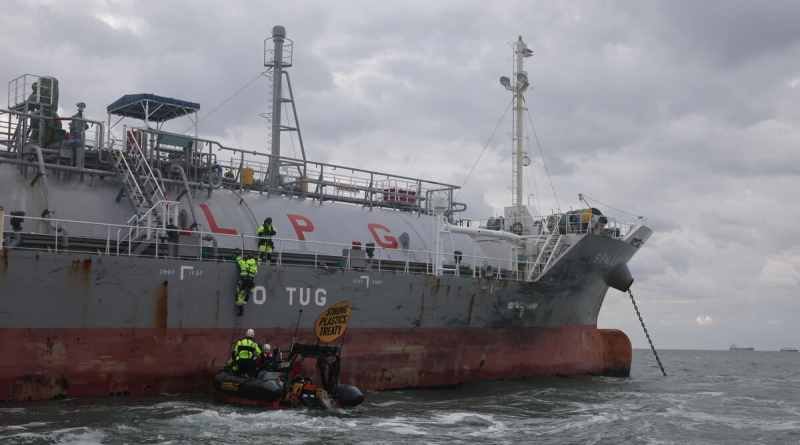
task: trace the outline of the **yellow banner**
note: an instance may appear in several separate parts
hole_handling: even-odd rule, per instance
[[[351,301],[343,300],[331,306],[321,313],[315,324],[315,332],[318,339],[322,342],[329,343],[334,341],[343,335],[346,329],[352,313]]]

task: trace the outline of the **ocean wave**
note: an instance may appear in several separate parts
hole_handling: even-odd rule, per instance
[[[320,412],[317,416],[305,410],[248,411],[241,411],[229,409],[205,409],[198,412],[173,418],[169,422],[176,424],[225,427],[234,429],[238,428],[255,432],[262,431],[268,433],[277,429],[298,428],[309,430],[347,430],[356,427],[356,422],[345,417]]]
[[[122,423],[118,423],[118,424],[113,425],[113,429],[118,432],[127,433],[129,433],[141,431],[141,429],[127,424]]]
[[[395,434],[421,436],[429,434],[417,425],[413,423],[417,423],[405,417],[396,417],[374,424],[374,428]]]
[[[55,443],[59,445],[87,445],[102,444],[107,435],[105,432],[98,430],[86,428],[78,428],[85,430],[80,432],[68,432],[55,437]],[[54,435],[57,432],[53,432]]]
[[[102,444],[107,435],[104,431],[86,427],[76,427],[59,429],[46,432],[23,432],[2,437],[4,439],[14,439],[10,443],[21,445],[28,444],[46,443],[60,445],[89,445]]]
[[[16,445],[33,444],[39,442],[48,440],[49,435],[42,433],[23,432],[4,436],[0,436],[4,443],[14,444]]]
[[[434,415],[435,423],[446,425],[455,425],[460,424],[465,426],[482,427],[490,426],[495,424],[494,416],[490,415],[467,412],[449,412],[451,413],[438,414]]]
[[[567,434],[574,435],[576,431],[584,431],[602,424],[609,424],[618,421],[622,419],[620,415],[615,413],[596,413],[594,414],[584,414],[571,417],[563,421],[547,425],[539,425],[538,430],[545,435],[558,435]]]
[[[398,405],[399,405],[405,402],[402,401],[387,401],[383,402],[379,402],[369,403],[370,406],[381,407],[388,407]]]
[[[800,430],[800,421],[796,420],[760,418],[751,415],[743,416],[737,416],[729,414],[717,413],[711,413],[703,411],[671,408],[664,415],[669,418],[678,418],[688,420],[697,425],[723,425],[730,428],[738,430],[747,430],[752,431],[756,430],[777,432],[775,431],[796,431]]]
[[[30,422],[18,425],[0,426],[0,432],[9,431],[23,431],[28,430],[32,428],[36,428],[46,426],[52,422],[48,422],[36,421],[34,422]]]

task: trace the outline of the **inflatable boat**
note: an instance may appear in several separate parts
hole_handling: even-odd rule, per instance
[[[341,356],[341,347],[337,346],[315,345],[295,343],[290,350],[288,360],[278,362],[273,366],[260,370],[255,377],[241,375],[227,367],[218,372],[214,378],[214,386],[217,399],[224,403],[248,406],[257,406],[271,409],[294,408],[300,407],[326,409],[355,407],[363,402],[365,396],[356,386],[338,383]],[[311,358],[316,359],[319,383],[315,383],[312,378],[302,375],[302,361]]]

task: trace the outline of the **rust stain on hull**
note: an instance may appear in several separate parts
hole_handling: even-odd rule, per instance
[[[90,258],[82,259],[76,258],[72,260],[69,271],[71,272],[68,276],[68,281],[73,281],[84,288],[89,288],[91,281],[92,260]]]
[[[9,400],[24,401],[45,400],[63,398],[67,396],[69,385],[65,377],[56,377],[40,375],[24,375],[11,382],[9,392],[10,390]]]
[[[591,326],[568,326],[556,328],[527,328],[479,329],[465,328],[353,329],[344,348],[342,382],[354,384],[366,390],[377,390],[419,387],[449,386],[483,380],[559,375],[601,375],[628,376],[632,357],[630,342],[622,331],[597,329]],[[209,391],[212,377],[226,357],[231,339],[242,333],[231,329],[169,329],[161,326],[150,329],[85,328],[63,329],[0,329],[0,351],[16,360],[0,362],[0,400],[38,400],[64,396],[155,395],[163,392],[182,393]],[[293,329],[258,329],[259,341],[266,341],[287,349],[292,339]],[[314,341],[311,329],[300,332],[299,341]]]
[[[9,258],[9,252],[8,248],[4,246],[3,249],[0,249],[0,272],[6,272],[8,268]]]

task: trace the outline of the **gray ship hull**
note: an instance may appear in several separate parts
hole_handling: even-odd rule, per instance
[[[448,385],[489,378],[511,378],[538,375],[602,374],[627,375],[630,363],[630,343],[622,332],[596,329],[597,316],[607,290],[607,276],[617,265],[626,263],[637,249],[629,243],[598,236],[586,236],[570,249],[540,281],[532,282],[453,275],[440,276],[376,270],[373,264],[357,270],[271,264],[260,269],[255,288],[242,317],[236,317],[233,297],[237,274],[235,265],[227,262],[6,249],[0,263],[0,345],[2,356],[15,358],[0,365],[0,399],[37,399],[65,395],[143,394],[206,388],[210,375],[225,362],[230,342],[246,328],[253,326],[261,339],[287,348],[301,308],[300,336],[311,341],[313,322],[324,307],[341,300],[351,300],[354,312],[345,343],[343,379],[368,389]]]

